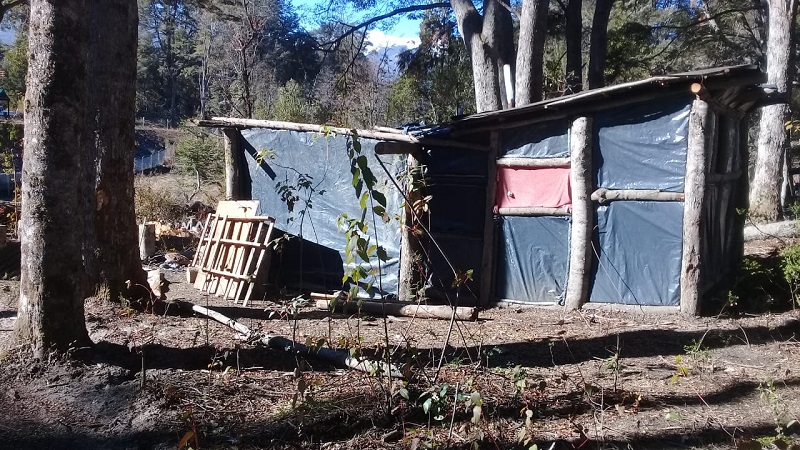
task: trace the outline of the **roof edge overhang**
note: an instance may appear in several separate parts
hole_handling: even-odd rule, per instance
[[[677,94],[695,95],[691,89],[692,85],[699,83],[707,93],[736,89],[755,88],[766,81],[766,74],[756,65],[738,65],[659,76],[581,92],[551,99],[516,108],[480,113],[455,119],[446,125],[452,131],[451,138],[501,128],[508,128],[562,118],[574,117],[596,111]],[[739,105],[741,113],[746,113],[759,104],[760,96],[745,104]],[[759,95],[763,95],[759,89]]]

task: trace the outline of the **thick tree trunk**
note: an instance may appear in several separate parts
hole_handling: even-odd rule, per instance
[[[606,65],[608,36],[608,24],[614,0],[596,0],[595,10],[592,25],[590,40],[589,62],[588,75],[588,85],[589,89],[601,88],[605,85],[604,73]]]
[[[96,264],[96,286],[98,295],[106,296],[110,301],[119,301],[121,295],[146,294],[138,287],[130,293],[126,281],[146,286],[146,275],[142,268],[137,245],[137,227],[134,208],[134,174],[132,169],[135,147],[135,93],[138,14],[136,0],[91,0],[90,74],[89,104],[90,118],[88,126],[92,135],[91,141],[97,169],[96,179],[91,189],[95,192]]]
[[[784,124],[789,116],[789,104],[768,105],[762,109],[758,135],[755,171],[751,183],[750,200],[750,214],[758,219],[775,220],[780,212],[780,195],[782,159],[787,146],[787,131]],[[775,84],[781,93],[786,93],[786,98],[790,98],[793,61],[793,25],[797,7],[795,0],[769,0],[767,56],[767,67],[768,83]]]
[[[22,248],[19,315],[15,328],[16,339],[22,343],[32,344],[38,356],[42,356],[50,349],[65,351],[74,346],[86,345],[89,341],[84,318],[82,271],[83,214],[78,213],[82,210],[84,133],[86,129],[87,58],[89,28],[88,0],[30,0],[29,63],[25,109],[25,137],[22,182],[22,217],[19,229]]]
[[[565,94],[576,93],[582,91],[582,15],[581,11],[582,5],[582,0],[568,0],[565,13],[566,15],[566,28],[565,32],[566,48],[566,66],[565,70],[566,90]]]
[[[497,110],[502,108],[501,94],[497,61],[497,44],[495,29],[491,26],[494,22],[490,20],[488,24],[484,24],[484,19],[470,0],[451,0],[451,4],[455,13],[459,29],[463,38],[471,60],[473,72],[477,112]],[[499,0],[488,0],[487,7],[494,4]],[[487,9],[487,16],[492,17],[491,11],[495,9]],[[495,4],[494,8],[502,7]]]
[[[520,20],[519,43],[517,52],[515,93],[516,106],[521,106],[540,101],[543,97],[543,64],[546,24],[549,2],[548,0],[525,0],[522,5]]]

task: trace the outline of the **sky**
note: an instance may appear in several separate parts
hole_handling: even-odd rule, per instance
[[[367,48],[367,52],[377,49],[399,45],[403,45],[409,48],[416,48],[419,44],[419,33],[420,19],[416,19],[412,20],[405,16],[399,16],[393,20],[382,23],[377,23],[371,26],[367,34],[368,39],[372,45]],[[301,17],[301,23],[305,22],[304,16],[313,17],[313,10],[315,6],[326,3],[319,0],[291,0],[293,5]],[[303,24],[308,28],[314,28],[313,20],[309,20],[307,24]],[[356,18],[353,24],[358,23]]]

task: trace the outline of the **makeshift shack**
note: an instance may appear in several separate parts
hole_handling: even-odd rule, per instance
[[[358,144],[387,200],[388,221],[368,219],[373,244],[386,247],[389,261],[368,263],[373,296],[398,296],[402,302],[418,298],[443,299],[462,305],[487,305],[497,301],[581,307],[585,302],[636,305],[646,308],[665,307],[698,314],[701,298],[723,288],[741,259],[743,222],[747,196],[747,115],[766,98],[763,73],[755,66],[737,66],[656,77],[548,100],[527,106],[457,118],[448,124],[410,132],[393,129],[358,130],[245,119],[219,118],[201,122],[202,126],[222,128],[226,136],[228,167],[227,187],[230,198],[260,200],[262,214],[276,217],[275,227],[298,239],[289,239],[272,267],[275,285],[310,290],[341,289],[346,241],[337,222],[343,213],[353,218],[361,213],[347,150]]]

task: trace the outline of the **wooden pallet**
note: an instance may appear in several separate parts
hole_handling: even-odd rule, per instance
[[[198,271],[193,286],[210,294],[233,299],[236,304],[240,299],[245,307],[253,294],[256,281],[264,278],[269,266],[270,258],[268,246],[274,226],[274,219],[268,216],[244,217],[229,210],[211,215],[207,218],[195,257],[189,269]]]

